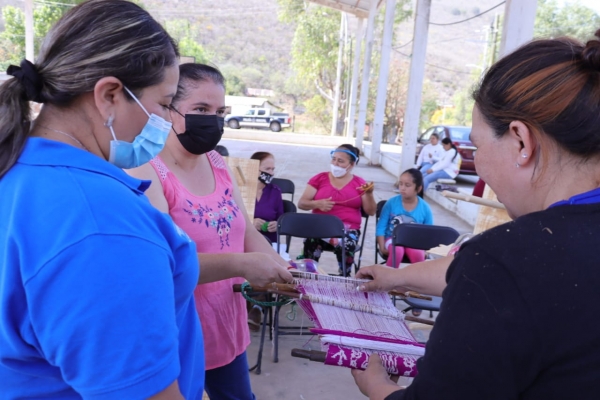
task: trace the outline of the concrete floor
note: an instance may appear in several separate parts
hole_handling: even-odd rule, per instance
[[[290,335],[280,337],[279,363],[272,362],[272,342],[266,339],[261,375],[251,374],[253,390],[258,400],[282,400],[337,399],[352,400],[365,398],[358,390],[348,369],[339,367],[326,366],[318,363],[291,357],[291,348],[321,349],[315,336]],[[272,143],[242,140],[224,139],[219,143],[227,147],[231,156],[249,158],[255,151],[268,151],[275,155],[276,163],[275,176],[292,180],[296,185],[294,199],[296,204],[304,190],[309,179],[317,173],[328,170],[331,147],[326,147],[292,144]],[[365,162],[359,162],[353,172],[368,181],[374,181],[376,189],[374,193],[376,201],[388,199],[398,194],[393,192],[396,177],[377,167],[370,166]],[[461,233],[472,231],[472,227],[462,220],[433,202],[429,202],[433,212],[435,225],[452,226]],[[375,220],[373,216],[368,224],[361,266],[374,265],[375,245]],[[289,305],[280,312],[282,324],[309,327],[310,323],[298,306],[294,321],[288,321],[286,315],[291,316]],[[333,253],[325,253],[321,259],[320,267],[331,273],[337,271],[337,264]],[[248,350],[249,363],[255,364],[260,337],[258,333],[252,333],[252,342]],[[430,330],[429,326],[414,323],[411,328],[419,341],[426,341]],[[300,252],[302,244],[301,239],[296,238],[291,241],[290,256],[294,259]],[[410,379],[402,377],[398,384],[405,385],[410,384]],[[404,303],[398,302],[398,308],[403,309]],[[424,312],[423,317],[430,317]]]

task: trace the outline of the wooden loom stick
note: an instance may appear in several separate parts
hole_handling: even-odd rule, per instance
[[[274,290],[282,291],[287,292],[297,292],[297,290],[293,284],[272,283],[267,286],[263,287],[250,284],[252,291],[257,292],[268,292]],[[432,298],[429,296],[420,294],[416,292],[410,291],[404,292],[394,291],[390,291],[388,294],[405,298],[413,298],[432,301]],[[233,284],[233,292],[241,292],[241,284]]]
[[[291,353],[292,357],[307,359],[311,361],[322,362],[323,364],[326,360],[326,352],[314,350],[309,350],[299,349],[295,348],[297,349],[292,349]]]
[[[469,195],[462,193],[456,193],[448,191],[442,191],[442,195],[445,197],[464,201],[476,204],[494,208],[501,209],[505,209],[505,207],[501,202],[481,198],[476,196]]]

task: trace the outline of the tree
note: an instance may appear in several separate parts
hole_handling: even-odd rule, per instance
[[[311,96],[317,92],[325,101],[332,102],[335,84],[339,43],[341,12],[299,0],[277,0],[280,7],[279,18],[282,22],[297,24],[292,45],[292,68],[295,73],[293,79],[298,80],[306,87],[305,92]],[[410,0],[398,0],[395,16],[395,23],[399,23],[411,16]],[[352,61],[351,57],[344,57],[342,81],[346,81],[349,77]],[[380,36],[386,7],[382,7],[379,11],[376,21],[376,36]],[[379,52],[374,48],[372,59],[372,71],[378,71]],[[342,106],[348,106],[346,89],[349,85],[342,85],[340,98]],[[371,85],[369,98],[376,98]],[[371,78],[374,83],[377,79],[377,74]],[[324,118],[324,112],[319,112],[320,118]],[[369,101],[370,109],[375,102]],[[339,114],[342,118],[347,113],[343,112]]]
[[[195,63],[208,63],[211,57],[205,49],[194,39],[199,36],[200,32],[199,28],[200,24],[190,24],[190,22],[184,19],[175,19],[171,20],[165,21],[164,26],[167,31],[178,43],[179,49],[181,56],[194,57]]]
[[[0,66],[4,69],[11,64],[18,64],[25,56],[25,18],[24,11],[19,8],[11,6],[6,6],[2,8],[2,15],[5,25],[5,29],[0,35],[0,45],[7,53],[11,55],[8,59],[3,58],[4,61],[0,62]],[[77,4],[81,3],[84,0],[65,0],[58,4],[35,4],[33,12],[34,22],[34,54],[37,54],[41,46],[43,40],[54,23],[58,21],[65,11]]]
[[[559,2],[556,0],[538,0],[538,7],[536,16],[534,32],[536,37],[553,38],[563,36],[569,36],[580,40],[584,42],[592,38],[595,32],[600,26],[600,16],[593,10],[581,4],[577,1],[564,2]]]

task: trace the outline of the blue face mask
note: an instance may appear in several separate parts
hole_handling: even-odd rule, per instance
[[[117,139],[112,126],[112,118],[108,121],[106,125],[110,130],[114,140],[110,142],[109,162],[117,167],[125,169],[135,168],[148,162],[159,154],[163,149],[172,125],[171,123],[154,114],[149,114],[142,104],[128,88],[123,87],[133,98],[148,116],[148,121],[138,136],[137,135],[132,143],[122,141]]]

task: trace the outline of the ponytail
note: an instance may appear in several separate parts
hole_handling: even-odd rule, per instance
[[[31,111],[25,88],[17,78],[12,78],[5,82],[0,87],[0,177],[1,179],[17,161],[24,148],[29,133],[29,129],[31,121]]]
[[[442,140],[442,144],[451,145],[451,147],[455,150],[455,154],[453,158],[452,159],[453,162],[458,154],[458,150],[456,146],[450,139],[446,137]]]

